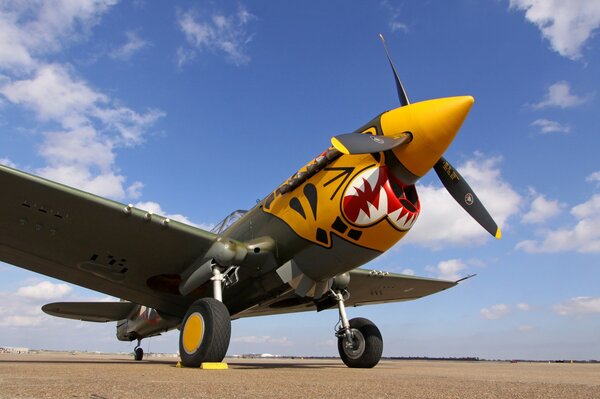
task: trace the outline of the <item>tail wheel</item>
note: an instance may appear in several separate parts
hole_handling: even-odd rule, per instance
[[[340,356],[345,364],[351,368],[371,368],[375,366],[381,358],[383,350],[383,340],[380,332],[376,325],[369,320],[364,318],[354,318],[349,321],[351,332],[352,330],[352,342],[350,342],[345,334],[341,334],[338,339],[338,348]]]
[[[212,298],[203,298],[198,300],[191,305],[182,322],[179,341],[179,346],[181,361],[182,365],[188,367],[199,367],[202,362],[221,362],[225,356],[229,345],[231,332],[231,322],[228,310],[224,304]]]
[[[142,348],[140,347],[136,347],[134,351],[134,359],[137,361],[141,361],[143,358],[144,353]]]

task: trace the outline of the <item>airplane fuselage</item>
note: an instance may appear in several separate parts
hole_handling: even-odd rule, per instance
[[[269,235],[276,243],[275,264],[259,266],[263,269],[259,271],[249,280],[252,287],[234,286],[224,291],[224,300],[233,315],[248,305],[248,296],[255,296],[256,303],[273,297],[276,292],[287,293],[291,286],[299,297],[318,298],[331,287],[331,278],[356,268],[376,258],[400,240],[414,224],[419,214],[420,205],[414,184],[404,182],[412,178],[400,164],[392,151],[380,154],[344,155],[334,148],[330,147],[299,170],[225,231],[225,237],[245,242]],[[356,132],[365,134],[383,135],[380,115]],[[285,271],[279,270],[287,265],[296,281],[285,281]],[[236,298],[246,298],[239,308],[235,304]]]

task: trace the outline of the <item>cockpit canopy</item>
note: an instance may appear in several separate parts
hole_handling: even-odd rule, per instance
[[[247,210],[236,210],[231,213],[226,217],[219,223],[209,231],[218,235],[223,233],[232,225],[248,212]]]

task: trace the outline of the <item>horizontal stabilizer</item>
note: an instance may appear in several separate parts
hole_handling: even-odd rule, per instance
[[[45,313],[54,316],[85,321],[98,322],[103,322],[116,321],[128,318],[138,305],[130,302],[57,302],[44,305],[42,309]]]

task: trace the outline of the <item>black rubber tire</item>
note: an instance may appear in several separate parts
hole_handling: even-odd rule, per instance
[[[351,368],[371,368],[378,364],[383,352],[383,340],[380,332],[376,325],[369,320],[364,318],[354,318],[349,321],[350,328],[356,333],[355,337],[361,342],[357,342],[355,347],[364,342],[364,350],[360,353],[349,354],[345,347],[345,342],[346,338],[342,336],[338,338],[338,349],[340,356],[345,364]]]
[[[198,367],[204,362],[221,362],[225,356],[230,342],[231,330],[231,321],[229,312],[227,308],[223,303],[212,298],[203,298],[194,302],[188,310],[182,322],[179,340],[179,346],[181,361],[182,365],[186,367]],[[184,346],[184,335],[186,324],[189,317],[196,314],[201,316],[202,320],[202,334],[197,345],[194,345],[194,350],[188,351]]]
[[[142,348],[141,347],[137,347],[134,351],[134,359],[137,361],[141,361],[143,358],[144,352]]]

